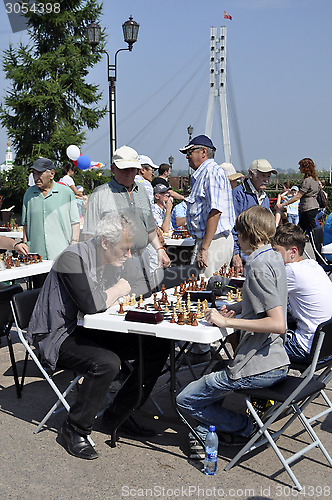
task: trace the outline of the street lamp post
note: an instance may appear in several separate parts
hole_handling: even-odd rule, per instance
[[[189,137],[189,141],[188,141],[189,143],[192,139],[192,137],[194,129],[190,124],[187,128],[188,135]],[[188,178],[190,184],[190,167],[188,164]]]
[[[171,157],[170,155],[168,159],[169,163],[169,164],[171,167],[172,168],[174,162],[174,158],[171,154]]]
[[[193,132],[194,130],[194,129],[191,125],[187,127],[187,131],[189,136],[189,142],[191,141]]]
[[[117,73],[117,56],[120,51],[132,51],[133,45],[137,40],[139,27],[139,24],[130,16],[129,20],[122,24],[124,40],[128,45],[128,48],[123,48],[116,50],[114,58],[114,64],[110,64],[110,60],[108,52],[105,50],[100,51],[107,55],[107,64],[109,88],[109,109],[110,131],[110,163],[111,165],[113,154],[117,147],[116,120],[116,96],[115,85]],[[92,51],[95,52],[101,38],[101,27],[94,22],[87,26],[87,38],[88,42],[92,48]]]

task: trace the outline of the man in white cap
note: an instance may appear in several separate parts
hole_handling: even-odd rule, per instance
[[[238,185],[238,181],[243,179],[245,176],[241,173],[236,171],[232,163],[229,163],[225,162],[220,165],[224,170],[230,182],[232,189],[233,189]]]
[[[158,168],[158,166],[154,164],[150,157],[143,155],[139,155],[138,157],[141,167],[138,172],[134,179],[137,184],[141,184],[145,188],[149,198],[151,205],[154,203],[154,198],[153,187],[151,183],[155,172]]]
[[[114,177],[110,182],[97,187],[90,196],[85,217],[83,231],[86,239],[91,238],[99,221],[108,213],[121,214],[126,215],[133,222],[134,230],[134,244],[132,250],[134,256],[141,257],[148,244],[150,242],[158,253],[158,258],[159,264],[165,267],[170,266],[170,260],[159,240],[157,234],[154,220],[149,199],[145,189],[142,185],[135,183],[135,177],[138,171],[141,167],[137,153],[133,148],[126,146],[122,146],[115,151],[112,160],[111,170]]]
[[[232,190],[235,213],[236,217],[245,210],[250,207],[256,205],[260,205],[270,210],[270,204],[269,199],[265,191],[270,181],[271,174],[277,174],[277,172],[266,159],[259,159],[253,161],[249,168],[248,177],[238,186]],[[234,243],[234,249],[233,253],[232,264],[238,271],[242,272],[243,268],[242,258],[244,258],[239,247],[237,234],[234,227],[233,231]]]

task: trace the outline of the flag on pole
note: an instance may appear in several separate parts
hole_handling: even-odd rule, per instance
[[[224,12],[224,19],[227,19],[232,20],[232,16],[230,15],[225,11]]]

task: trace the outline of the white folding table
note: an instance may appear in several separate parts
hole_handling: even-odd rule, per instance
[[[176,403],[176,372],[175,367],[176,361],[175,350],[176,342],[179,341],[205,343],[209,344],[218,340],[223,340],[234,331],[232,328],[222,329],[218,327],[210,325],[205,319],[198,319],[198,326],[180,325],[165,320],[157,324],[151,324],[125,320],[125,315],[118,315],[119,305],[110,308],[103,312],[90,315],[84,315],[78,323],[87,328],[109,331],[137,334],[139,343],[139,384],[142,390],[143,367],[142,354],[142,336],[149,335],[170,340],[170,386],[171,400],[174,408],[181,419],[190,429],[199,440],[202,441],[189,423],[179,410]],[[112,429],[111,436],[111,446],[116,447],[116,436],[117,430],[123,422],[127,419],[131,411]],[[137,399],[137,407],[141,399],[142,391],[141,389]],[[216,300],[216,307],[226,302]],[[173,289],[167,291],[169,296],[173,294]],[[144,302],[153,302],[152,296]],[[162,292],[158,292],[159,299]]]
[[[23,239],[23,231],[1,231],[0,229],[0,236],[4,236],[15,239]]]
[[[46,260],[39,263],[23,264],[19,267],[15,267],[15,266],[10,269],[0,269],[0,282],[9,281],[14,281],[18,279],[35,276],[41,274],[48,273],[52,267],[54,261],[50,260]]]

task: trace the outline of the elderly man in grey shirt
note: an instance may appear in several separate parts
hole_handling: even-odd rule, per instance
[[[150,242],[158,253],[159,266],[169,267],[170,261],[158,237],[149,199],[145,189],[141,185],[137,185],[134,180],[138,170],[141,166],[139,161],[137,152],[133,149],[127,146],[123,146],[116,150],[113,156],[111,170],[114,177],[109,183],[101,185],[94,190],[89,199],[84,223],[83,232],[85,239],[91,238],[95,231],[96,226],[101,219],[108,213],[121,214],[126,215],[133,222],[134,230],[134,245],[132,249],[132,253],[138,256],[142,256],[144,261],[144,251]]]

